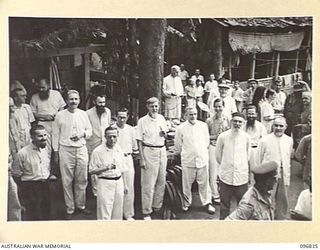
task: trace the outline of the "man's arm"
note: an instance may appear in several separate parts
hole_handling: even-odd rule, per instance
[[[246,203],[242,202],[244,203],[239,202],[241,203],[238,206],[225,220],[250,220],[250,219],[254,213],[254,206],[250,204]]]
[[[219,163],[217,164],[221,164],[222,160],[223,148],[224,144],[223,146],[223,139],[221,135],[221,133],[218,137],[216,145],[216,153],[215,151],[216,161]]]

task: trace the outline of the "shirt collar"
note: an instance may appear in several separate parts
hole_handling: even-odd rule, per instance
[[[253,186],[253,190],[255,194],[257,199],[264,203],[268,205],[272,205],[271,204],[270,200],[268,201],[264,199],[264,198],[257,189]]]

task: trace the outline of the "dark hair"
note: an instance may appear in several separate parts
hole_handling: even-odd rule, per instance
[[[223,106],[225,106],[225,103],[223,99],[222,98],[218,98],[214,100],[213,106],[218,102],[222,102]]]
[[[237,117],[235,116],[239,117],[243,117],[241,118],[245,119],[245,117],[242,113],[238,112],[234,112],[233,114],[232,112],[232,118]]]
[[[261,111],[260,110],[259,102],[263,99],[265,92],[266,88],[262,86],[258,86],[254,93],[252,103],[256,108],[256,110],[258,114],[258,118],[259,122],[261,120],[260,115]]]
[[[118,131],[117,127],[115,126],[110,126],[105,129],[105,134],[109,131]]]
[[[117,113],[122,112],[126,112],[128,115],[128,109],[125,107],[121,107],[123,108],[118,109]]]
[[[94,100],[97,100],[98,97],[102,97],[106,98],[106,95],[101,93],[101,94],[96,93],[94,96]]]
[[[268,89],[266,92],[266,98],[268,98],[276,93],[275,92],[275,91],[271,89]]]
[[[10,96],[12,97],[16,97],[17,96],[17,92],[21,91],[25,91],[21,88],[16,88],[12,90]]]
[[[35,135],[35,131],[40,130],[45,130],[45,127],[44,126],[39,124],[36,124],[32,126],[29,132],[30,132],[31,137]]]
[[[51,83],[47,80],[49,79],[43,78],[41,79],[37,82],[37,86],[41,81],[44,81],[46,85],[50,86],[48,85]]]

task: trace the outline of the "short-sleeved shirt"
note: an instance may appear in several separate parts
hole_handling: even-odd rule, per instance
[[[133,149],[137,149],[137,143],[136,138],[135,131],[133,127],[127,124],[125,124],[123,128],[121,128],[117,126],[118,132],[119,130],[118,144],[121,148],[122,150],[125,154],[132,153],[133,151]]]
[[[229,129],[230,127],[230,121],[227,116],[226,117],[223,113],[222,116],[219,118],[215,115],[210,118],[209,117],[206,121],[209,131],[210,136],[214,136],[218,137],[221,133]],[[217,139],[210,139],[210,141],[211,145],[215,146],[216,144]]]

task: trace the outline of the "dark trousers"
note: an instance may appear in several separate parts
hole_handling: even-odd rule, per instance
[[[224,220],[230,213],[230,209],[232,197],[235,197],[238,204],[246,192],[248,188],[248,184],[247,183],[239,186],[228,185],[220,180],[220,199],[221,201],[220,206],[221,204],[220,211],[220,220]]]
[[[21,181],[21,197],[26,210],[24,219],[29,221],[46,220],[50,220],[50,202],[49,185],[49,181]]]

